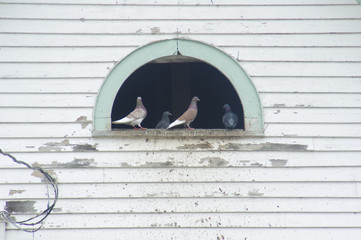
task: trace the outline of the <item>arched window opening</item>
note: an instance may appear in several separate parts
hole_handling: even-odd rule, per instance
[[[170,39],[150,43],[137,49],[120,61],[111,71],[101,86],[94,109],[94,136],[129,136],[123,131],[112,131],[125,126],[112,126],[111,121],[125,116],[134,109],[137,96],[141,96],[148,111],[148,116],[142,123],[145,127],[154,128],[163,111],[171,111],[173,115],[172,121],[179,117],[187,108],[193,96],[198,96],[201,101],[198,105],[199,109],[198,116],[191,126],[197,129],[220,129],[224,128],[221,118],[223,111],[222,106],[226,103],[231,105],[233,111],[237,113],[241,120],[237,128],[245,131],[237,131],[232,135],[230,131],[224,132],[225,136],[258,136],[263,135],[263,111],[258,93],[250,78],[237,61],[216,47],[200,42],[187,39]],[[213,136],[220,136],[220,132],[215,133],[205,130],[199,132],[200,135],[204,133]],[[140,134],[132,134],[136,136],[143,136]]]
[[[230,81],[218,70],[205,62],[182,58],[182,62],[165,62],[165,60],[156,60],[144,65],[139,68],[129,76],[120,88],[117,94],[113,105],[111,117],[112,121],[119,119],[125,116],[134,109],[137,96],[141,96],[144,104],[149,113],[142,123],[142,126],[148,128],[154,128],[165,110],[172,113],[171,121],[176,119],[188,108],[190,101],[193,96],[198,96],[201,100],[198,104],[198,114],[191,126],[197,129],[225,129],[222,121],[222,117],[224,113],[223,105],[228,103],[239,118],[239,122],[236,129],[244,129],[244,123],[243,108],[240,100]],[[111,129],[125,129],[130,127],[125,125],[113,124]]]

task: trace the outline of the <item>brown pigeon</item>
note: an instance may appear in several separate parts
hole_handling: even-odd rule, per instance
[[[189,126],[192,121],[196,118],[197,114],[197,101],[200,101],[200,99],[196,96],[192,98],[190,105],[186,112],[183,113],[178,119],[171,123],[167,129],[171,128],[175,126],[183,124],[183,125],[189,129],[193,130],[195,128],[192,128]]]
[[[135,127],[138,126],[142,129],[146,129],[141,126],[141,123],[147,115],[147,111],[142,102],[142,98],[141,97],[137,97],[136,106],[134,110],[129,114],[125,117],[119,120],[114,121],[111,123],[116,124],[125,124],[133,126],[134,130],[139,130]]]

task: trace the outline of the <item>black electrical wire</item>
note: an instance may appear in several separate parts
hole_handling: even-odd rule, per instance
[[[15,163],[25,165],[27,168],[41,172],[45,177],[53,188],[54,194],[53,203],[50,205],[49,193],[48,196],[48,205],[46,209],[42,212],[28,219],[21,221],[16,221],[6,210],[0,211],[0,216],[6,221],[12,224],[19,229],[28,232],[35,232],[41,229],[43,225],[44,220],[47,218],[54,208],[56,203],[58,199],[59,192],[57,183],[55,179],[48,173],[39,167],[34,167],[23,161],[18,161],[15,157],[8,153],[3,152],[0,148],[0,154],[8,157],[12,159]],[[30,229],[23,227],[35,227]]]

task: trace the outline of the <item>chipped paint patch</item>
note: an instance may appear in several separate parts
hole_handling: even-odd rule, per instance
[[[79,152],[94,151],[98,151],[96,147],[97,147],[98,144],[92,144],[94,145],[86,144],[77,144],[73,146],[73,151],[75,152]]]
[[[265,194],[264,193],[260,193],[258,189],[254,189],[254,190],[248,192],[248,196],[251,197],[261,197]]]
[[[44,174],[37,170],[34,170],[32,174],[31,175],[35,177],[40,178],[42,182],[45,182],[49,180],[44,176]],[[54,171],[55,170],[47,170],[46,172],[50,174],[51,176],[56,178],[57,177]]]
[[[17,194],[21,194],[27,190],[10,190],[9,192],[9,196],[11,196]]]
[[[59,142],[53,142],[45,143],[44,146],[39,147],[38,150],[41,152],[58,151],[62,151],[63,149],[63,147],[70,146],[69,141],[68,139],[64,139],[63,141]]]
[[[182,146],[178,146],[177,149],[182,150],[187,150],[204,149],[211,149],[214,147],[208,142],[204,143],[194,144],[186,144]]]
[[[69,140],[67,139],[62,140],[64,141],[58,142],[53,142],[45,143],[44,146],[39,147],[38,150],[41,152],[45,152],[54,151],[58,152],[64,150],[66,150],[65,147],[72,147],[72,150],[75,152],[97,151],[99,151],[95,148],[99,145],[97,143],[92,145],[88,144],[70,144]]]
[[[142,167],[157,168],[161,168],[174,167],[174,163],[170,161],[165,161],[167,162],[147,162],[143,165],[139,166]]]
[[[202,164],[204,163],[208,163],[207,167],[214,167],[227,166],[229,162],[222,158],[218,157],[204,157],[206,158],[201,158],[200,162],[198,162]]]
[[[90,121],[89,122],[86,116],[80,116],[80,117],[76,119],[76,122],[82,123],[81,124],[82,129],[84,129],[89,125]]]
[[[286,165],[288,161],[285,159],[271,159],[269,160],[271,163],[273,168],[274,167],[282,167],[286,166]]]
[[[151,28],[151,34],[160,34],[160,28],[158,27],[155,27]]]
[[[9,212],[10,214],[15,213],[32,213],[36,212],[36,209],[34,207],[34,205],[36,201],[7,201],[6,203],[5,210]]]
[[[50,164],[40,164],[36,162],[31,165],[34,167],[41,167],[60,168],[74,168],[87,167],[92,167],[95,161],[93,158],[74,158],[74,160],[70,162],[62,163],[60,163],[56,161],[52,161],[52,163]]]

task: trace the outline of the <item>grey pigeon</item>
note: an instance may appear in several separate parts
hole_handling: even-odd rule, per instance
[[[142,129],[146,129],[141,126],[141,123],[147,115],[147,111],[142,102],[142,98],[141,97],[137,97],[136,106],[134,110],[129,114],[125,117],[119,120],[114,121],[111,123],[116,124],[124,124],[132,126],[135,130],[139,130],[135,127],[138,126]]]
[[[192,98],[190,105],[186,112],[183,113],[178,119],[171,123],[167,129],[171,128],[175,126],[183,124],[183,125],[189,129],[193,130],[195,128],[192,128],[189,126],[192,121],[196,118],[198,110],[197,109],[197,101],[200,101],[200,99],[196,96]]]
[[[224,125],[226,129],[232,129],[236,128],[236,127],[238,123],[238,116],[234,113],[232,112],[231,107],[227,104],[226,103],[223,107],[225,110],[225,114],[223,116],[222,120]]]
[[[158,129],[166,129],[170,124],[169,116],[172,115],[169,111],[164,111],[162,115],[162,119],[158,122],[155,128]]]

